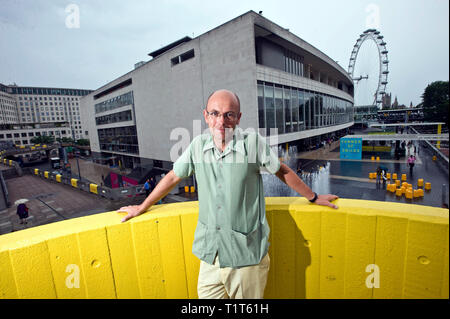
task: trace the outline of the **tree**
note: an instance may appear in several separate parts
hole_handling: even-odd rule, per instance
[[[76,142],[77,145],[84,146],[88,146],[90,145],[90,141],[87,139],[78,139]]]
[[[422,104],[424,115],[424,120],[427,122],[445,122],[448,127],[449,97],[449,81],[435,81],[427,86],[422,96]]]
[[[34,144],[52,144],[55,140],[56,139],[52,136],[35,136],[29,141]]]

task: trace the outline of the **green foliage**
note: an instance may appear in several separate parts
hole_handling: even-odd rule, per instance
[[[427,86],[422,96],[422,104],[424,115],[424,120],[427,122],[444,122],[448,125],[449,99],[449,81],[435,81]]]
[[[90,141],[87,139],[78,139],[76,142],[76,144],[82,146],[86,146],[90,145]]]
[[[34,144],[51,144],[55,141],[55,137],[53,136],[35,136],[29,141]]]

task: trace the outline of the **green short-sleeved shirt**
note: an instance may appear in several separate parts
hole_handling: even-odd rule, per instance
[[[280,162],[277,156],[270,148],[263,137],[254,132],[244,132],[241,128],[236,128],[233,137],[223,152],[219,151],[214,144],[211,134],[198,135],[174,164],[173,169],[175,174],[182,179],[195,173],[197,184],[199,203],[199,216],[194,238],[193,252],[197,257],[206,262],[212,264],[217,252],[219,256],[220,267],[231,267],[235,268],[258,264],[268,251],[269,244],[268,240],[269,230],[265,213],[265,203],[262,178],[260,171],[262,169],[274,174],[280,169]]]

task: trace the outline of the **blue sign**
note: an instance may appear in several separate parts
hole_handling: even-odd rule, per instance
[[[362,158],[362,138],[341,138],[340,141],[340,159],[357,159],[361,160]]]

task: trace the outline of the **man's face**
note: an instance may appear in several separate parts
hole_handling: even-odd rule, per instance
[[[239,124],[241,116],[237,100],[233,93],[223,90],[216,92],[211,96],[204,112],[204,118],[209,127],[211,133],[216,140],[229,141],[233,134],[235,127]]]

